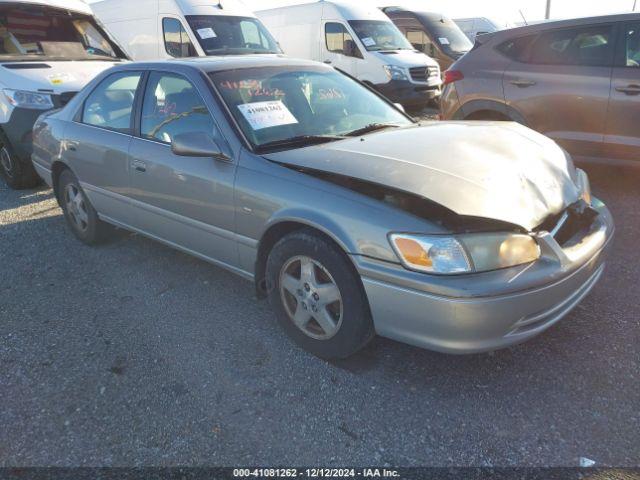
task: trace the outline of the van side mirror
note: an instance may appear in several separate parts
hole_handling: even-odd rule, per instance
[[[172,141],[171,147],[172,151],[175,155],[189,157],[209,157],[225,161],[229,161],[230,157],[224,153],[218,144],[211,135],[203,132],[192,132],[175,135]]]

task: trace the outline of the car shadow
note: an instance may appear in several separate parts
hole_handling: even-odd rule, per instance
[[[2,212],[46,201],[54,198],[53,190],[45,186],[38,187],[34,189],[23,190],[14,195],[7,194],[10,189],[4,183],[0,183],[0,212]]]

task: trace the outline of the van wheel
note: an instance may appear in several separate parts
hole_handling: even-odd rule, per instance
[[[267,280],[270,287],[269,300],[281,326],[293,341],[307,351],[323,359],[341,359],[352,355],[363,348],[375,335],[368,303],[359,276],[343,252],[325,238],[311,231],[299,231],[286,236],[275,245],[268,258],[267,265]]]
[[[41,180],[31,163],[22,161],[15,153],[13,149],[7,140],[0,136],[0,174],[10,188],[16,190],[34,188],[40,184]]]
[[[77,238],[84,243],[88,245],[96,245],[102,243],[111,238],[114,230],[110,225],[100,220],[95,210],[92,206],[74,174],[70,170],[66,169],[60,174],[58,186],[58,190],[65,218],[69,227]]]

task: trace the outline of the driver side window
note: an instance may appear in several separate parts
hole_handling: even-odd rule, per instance
[[[163,24],[163,29],[165,49],[168,54],[174,58],[191,57],[197,56],[194,46],[192,44],[186,31],[179,20],[174,18],[164,18],[162,22]]]
[[[171,144],[176,135],[186,133],[207,133],[215,138],[217,134],[213,119],[206,106],[196,89],[187,79],[179,75],[159,72],[151,72],[143,102],[141,132],[143,138],[164,143]]]
[[[103,80],[87,98],[84,104],[82,118],[82,123],[124,133],[130,133],[133,107],[136,91],[141,78],[141,72],[122,72],[110,76]]]
[[[325,28],[326,47],[329,52],[336,53],[351,57],[359,58],[363,58],[353,38],[344,25],[340,23],[326,23]]]

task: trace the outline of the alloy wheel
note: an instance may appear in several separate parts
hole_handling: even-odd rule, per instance
[[[318,340],[328,340],[337,334],[342,324],[343,318],[343,303],[340,291],[332,276],[321,263],[307,256],[297,256],[286,262],[281,271],[279,284],[280,294],[286,313],[295,326],[308,336]]]
[[[76,227],[83,232],[87,230],[88,226],[89,218],[83,194],[75,184],[68,184],[65,189],[65,203],[69,214]]]

